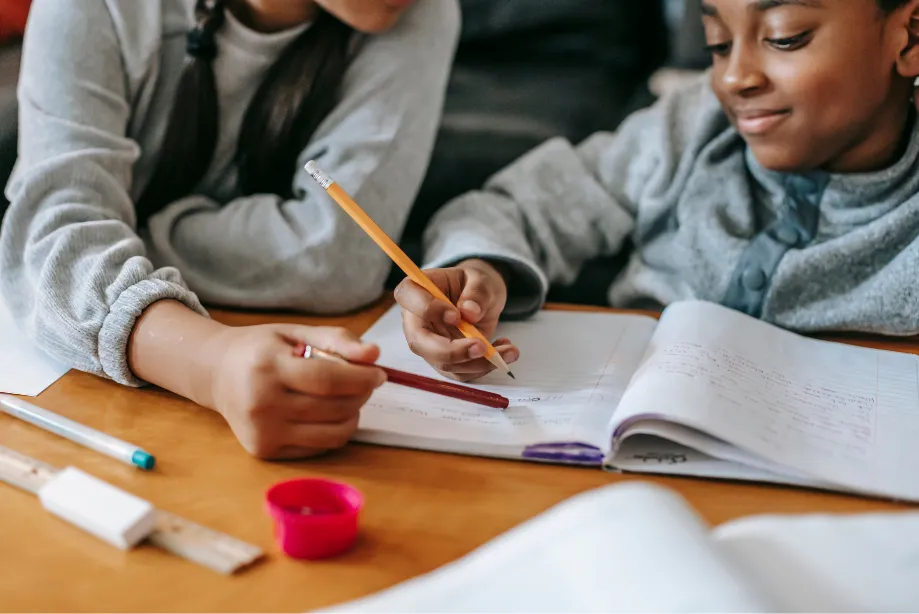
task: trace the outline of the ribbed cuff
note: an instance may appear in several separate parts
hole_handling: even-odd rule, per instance
[[[506,319],[523,319],[532,315],[542,308],[548,291],[548,282],[544,274],[535,264],[523,258],[496,250],[492,252],[472,252],[431,261],[424,269],[452,267],[467,259],[476,259],[503,264],[509,268],[507,286],[508,297],[502,317]]]
[[[130,337],[136,322],[146,308],[160,300],[175,300],[207,318],[208,314],[195,294],[180,284],[157,279],[146,279],[124,290],[114,303],[104,321],[98,337],[98,350],[101,366],[106,375],[120,384],[137,387],[147,384],[134,376],[128,365],[127,348]]]

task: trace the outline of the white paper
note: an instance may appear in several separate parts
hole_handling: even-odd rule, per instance
[[[690,302],[672,305],[662,319],[650,343],[648,352],[613,418],[614,424],[661,416],[700,431],[774,464],[787,466],[796,474],[872,494],[919,500],[919,410],[919,357],[804,338],[731,310],[710,303]]]
[[[36,396],[68,372],[69,368],[60,364],[36,348],[30,340],[19,330],[6,306],[0,300],[0,392],[28,396]]]
[[[466,557],[425,575],[366,599],[348,603],[327,611],[358,612],[731,612],[772,611],[760,594],[721,557],[702,522],[676,493],[648,483],[635,482],[605,487],[576,496],[486,544]]]
[[[652,318],[626,315],[543,311],[528,321],[502,324],[496,336],[509,337],[521,350],[521,359],[511,367],[517,380],[496,372],[472,384],[476,387],[498,393],[510,399],[510,406],[505,412],[397,385],[383,385],[363,408],[357,440],[398,445],[400,441],[407,444],[472,453],[481,452],[488,446],[521,446],[546,443],[584,443],[600,449],[609,448],[605,427],[642,355],[656,323]],[[429,365],[409,350],[404,336],[399,308],[394,307],[364,335],[363,340],[379,344],[381,351],[380,365],[442,379]]]
[[[747,463],[733,458],[737,452],[720,457],[700,452],[707,446],[681,441],[681,437],[671,435],[667,437],[657,433],[669,431],[670,423],[656,422],[653,429],[638,428],[629,430],[629,435],[616,450],[613,468],[627,472],[691,476],[729,480],[740,480],[812,487],[821,486],[812,479],[795,475],[782,469],[766,467],[764,462]],[[655,432],[654,436],[643,433],[647,431]],[[720,448],[726,447],[724,443]]]
[[[911,612],[919,612],[919,513],[768,515],[746,517],[723,524],[711,531],[674,491],[646,482],[631,482],[603,487],[574,497],[502,535],[455,562],[371,596],[330,608],[329,612]]]
[[[919,512],[835,516],[818,514],[797,516],[759,516],[737,520],[718,527],[713,533],[721,549],[761,591],[771,595],[777,611],[804,612],[919,612]]]

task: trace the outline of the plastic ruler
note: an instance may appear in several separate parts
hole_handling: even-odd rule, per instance
[[[150,543],[171,553],[220,573],[229,575],[251,564],[263,556],[263,551],[258,547],[164,511],[158,509],[156,527],[148,538]],[[53,477],[58,469],[0,445],[0,480],[36,495],[40,487]]]

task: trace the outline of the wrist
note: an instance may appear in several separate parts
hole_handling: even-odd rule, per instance
[[[220,353],[219,348],[224,334],[230,328],[192,311],[177,301],[163,300],[150,305],[136,321],[128,346],[129,366],[138,378],[184,397],[202,406],[214,409],[213,382]]]
[[[202,332],[201,345],[194,350],[194,363],[187,384],[189,394],[184,396],[202,406],[220,412],[220,409],[215,401],[222,358],[226,353],[226,349],[230,341],[229,337],[234,331],[233,327],[220,324],[218,326]]]

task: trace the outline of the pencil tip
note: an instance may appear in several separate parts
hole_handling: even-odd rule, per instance
[[[513,379],[517,379],[516,378],[512,372],[510,371],[508,371],[508,375]]]

